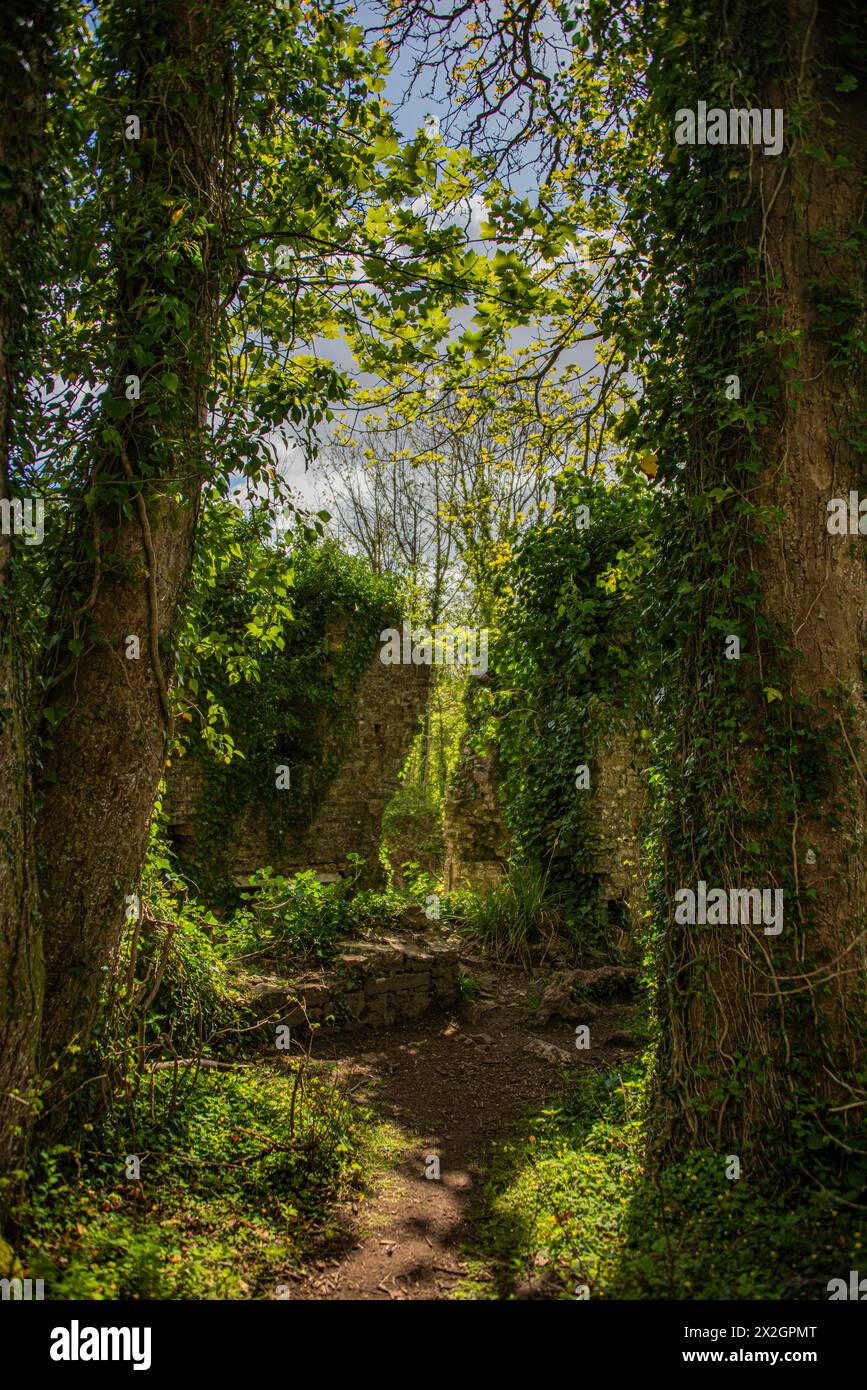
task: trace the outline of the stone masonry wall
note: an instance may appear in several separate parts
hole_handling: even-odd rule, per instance
[[[597,842],[595,869],[601,880],[600,889],[603,899],[624,904],[631,926],[636,926],[642,909],[645,887],[641,869],[639,829],[646,803],[647,789],[641,743],[621,730],[610,734],[596,764],[597,783],[591,804],[593,829]]]
[[[245,886],[254,871],[266,865],[287,876],[304,869],[313,869],[322,881],[335,881],[347,874],[349,853],[359,854],[366,862],[360,886],[374,886],[383,880],[378,858],[381,820],[385,805],[399,786],[398,778],[424,708],[431,668],[423,665],[384,665],[377,654],[360,677],[356,698],[355,725],[343,760],[312,822],[298,833],[284,832],[276,850],[258,807],[250,805],[231,836],[227,857],[232,877],[239,886]],[[168,777],[165,804],[169,827],[181,859],[196,837],[198,808],[203,792],[202,768],[197,757],[188,756],[174,765]]]
[[[502,874],[508,858],[509,833],[503,817],[499,796],[499,779],[496,748],[491,746],[483,756],[467,748],[462,749],[446,805],[443,831],[445,850],[443,877],[446,892],[469,886],[478,891],[496,882]]]
[[[598,876],[600,897],[613,906],[623,904],[622,927],[633,935],[638,922],[644,890],[639,854],[639,828],[647,794],[639,739],[615,729],[608,736],[595,761],[590,806],[590,833],[595,844],[591,871]],[[447,892],[468,885],[478,890],[498,881],[508,861],[509,837],[500,800],[496,750],[492,748],[483,757],[467,749],[461,756],[446,809],[444,829],[445,846],[444,883]]]
[[[246,975],[241,986],[252,999],[259,1018],[305,1030],[309,1024],[334,1022],[346,1028],[386,1027],[398,1022],[413,1022],[431,1009],[448,1007],[458,999],[458,952],[444,940],[429,933],[392,933],[374,940],[350,940],[339,943],[339,955],[329,971],[314,971],[290,981],[269,975]]]

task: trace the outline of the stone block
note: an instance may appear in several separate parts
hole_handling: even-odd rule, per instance
[[[299,990],[299,994],[303,995],[303,1000],[308,1008],[315,1005],[324,1005],[330,1001],[331,995],[331,989],[323,983],[314,983],[302,985]]]
[[[361,990],[341,996],[340,1003],[356,1020],[361,1017],[365,1008],[365,995]]]
[[[408,990],[421,989],[428,991],[430,987],[430,973],[408,973],[393,976],[390,983],[393,991],[396,993]]]
[[[435,981],[432,986],[435,997],[442,1002],[451,1002],[458,996],[458,990],[456,982],[452,981]]]
[[[366,980],[364,986],[364,991],[367,996],[374,996],[388,993],[391,990],[393,977],[373,977]]]
[[[408,945],[403,948],[404,959],[406,963],[412,965],[418,965],[429,969],[433,963],[434,959],[433,953],[429,950],[414,946]]]
[[[349,971],[354,975],[366,973],[370,966],[371,960],[370,956],[354,955],[340,955],[337,960],[337,965]]]
[[[365,1024],[371,1027],[386,1027],[394,1023],[396,1015],[395,1010],[386,996],[377,996],[369,1001],[362,1017]]]
[[[421,1017],[431,1005],[430,995],[423,990],[402,993],[395,999],[399,1018],[411,1020]]]

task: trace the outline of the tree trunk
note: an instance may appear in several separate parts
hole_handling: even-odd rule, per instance
[[[712,181],[695,194],[676,256],[693,310],[684,364],[685,507],[666,554],[676,578],[716,596],[707,621],[685,631],[664,825],[666,860],[660,941],[662,1033],[656,1089],[656,1128],[670,1157],[697,1146],[770,1160],[806,1142],[815,1151],[824,1139],[844,1155],[847,1130],[862,1126],[867,902],[864,662],[867,619],[867,569],[864,537],[828,534],[826,503],[865,485],[862,458],[865,390],[863,240],[859,240],[867,146],[863,60],[844,35],[857,33],[857,7],[789,0],[786,5],[717,5],[703,16],[706,68],[697,60],[694,95],[709,105],[782,110],[786,142],[781,156],[724,148],[680,152],[666,195],[675,199],[697,170]],[[783,890],[782,931],[765,932],[765,925],[678,923],[674,895],[702,880],[711,887]],[[720,53],[754,87],[751,101],[710,80]],[[733,421],[722,393],[730,374],[739,375],[741,414]],[[734,284],[741,290],[724,332],[718,306]],[[856,71],[861,84],[855,96],[835,90],[843,71]],[[741,635],[742,657],[728,661],[722,653],[727,634]],[[705,509],[704,500],[716,486],[734,494]],[[673,31],[691,23],[687,11],[672,7]],[[679,84],[671,104],[689,108],[688,87]],[[677,551],[692,558],[678,573]],[[709,389],[715,400],[695,407]]]
[[[46,1063],[60,1063],[49,1105],[49,1125],[56,1130],[73,1077],[67,1048],[88,1038],[99,1007],[105,968],[117,947],[125,918],[125,898],[134,893],[147,847],[149,825],[170,735],[169,694],[171,636],[190,565],[204,470],[205,393],[210,383],[213,321],[224,289],[225,261],[219,251],[225,160],[231,145],[231,95],[224,43],[214,33],[221,6],[204,0],[173,0],[110,12],[105,42],[121,69],[133,57],[135,72],[125,102],[113,102],[113,125],[104,132],[114,260],[117,266],[117,365],[92,470],[95,505],[79,509],[76,542],[81,559],[73,602],[87,610],[83,633],[71,621],[72,602],[56,617],[65,641],[78,634],[85,647],[54,678],[45,715],[49,739],[37,827],[45,925],[46,995],[42,1048]],[[108,403],[125,399],[125,384],[134,373],[141,378],[141,399],[118,421]],[[140,117],[141,138],[124,138],[125,117]],[[181,233],[197,244],[201,261],[177,246]],[[195,227],[200,218],[210,225],[204,233]],[[154,308],[165,307],[154,326]]]
[[[9,1175],[22,1164],[33,1117],[33,1080],[42,1004],[43,970],[33,838],[31,763],[29,753],[29,682],[22,653],[25,644],[16,615],[15,569],[21,542],[14,544],[8,527],[0,528],[0,857],[0,1230],[15,1190]],[[0,21],[0,474],[0,500],[10,500],[10,454],[16,443],[16,420],[33,355],[34,327],[40,289],[37,250],[41,244],[45,150],[45,89],[56,22],[56,7],[27,0],[8,0]]]

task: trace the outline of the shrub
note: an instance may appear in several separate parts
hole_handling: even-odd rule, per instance
[[[288,880],[265,867],[253,876],[250,893],[245,894],[246,904],[233,918],[228,931],[228,948],[233,959],[259,957],[284,965],[308,962],[326,963],[334,957],[339,939],[359,935],[369,929],[395,927],[406,906],[406,901],[394,892],[356,891],[350,879],[328,884],[320,882],[313,871],[302,871]]]
[[[188,889],[175,872],[172,861],[155,822],[139,889],[140,920],[131,919],[124,932],[110,985],[106,1017],[115,1029],[123,1019],[143,1028],[141,1040],[148,1049],[163,1040],[177,1056],[237,1027],[239,1016],[239,999],[213,938],[217,920],[189,896]]]
[[[476,943],[483,951],[499,960],[519,962],[526,965],[539,950],[549,946],[561,927],[563,919],[556,899],[549,892],[546,877],[535,865],[515,863],[498,883],[478,894],[465,890],[451,895],[447,901],[447,916],[463,935]]]

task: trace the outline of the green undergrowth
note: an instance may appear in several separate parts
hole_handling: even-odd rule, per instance
[[[176,874],[174,863],[155,826],[139,889],[143,913],[141,922],[129,921],[122,937],[109,996],[96,1033],[96,1050],[103,1065],[106,1049],[124,1030],[119,1024],[127,1022],[126,1032],[136,1034],[141,1024],[140,1043],[145,1045],[149,1055],[189,1057],[203,1050],[228,1056],[248,1020],[225,959],[225,947],[216,940],[221,926],[211,912],[190,895]]]
[[[787,1173],[743,1171],[740,1179],[726,1178],[727,1156],[700,1151],[663,1170],[653,1172],[645,1158],[644,1098],[645,1074],[641,1063],[633,1063],[616,1072],[583,1071],[551,1105],[527,1118],[514,1134],[496,1145],[485,1182],[474,1205],[469,1253],[472,1274],[457,1294],[462,1298],[508,1298],[512,1297],[706,1300],[828,1299],[828,1281],[866,1265],[867,1215]]]
[[[590,966],[610,962],[612,954],[606,924],[602,923],[596,900],[596,885],[588,885],[582,903],[570,902],[550,880],[548,874],[532,862],[512,862],[498,881],[480,890],[465,888],[454,890],[443,897],[443,915],[450,927],[472,947],[498,961],[526,966],[546,961],[565,948],[575,962]]]
[[[556,900],[549,892],[545,877],[534,865],[514,864],[498,882],[479,892],[469,889],[460,889],[448,895],[445,903],[447,921],[466,941],[494,959],[526,965],[551,942],[564,923]]]
[[[146,1089],[135,1109],[135,1128],[108,1125],[94,1138],[95,1151],[81,1155],[59,1146],[42,1153],[31,1176],[27,1209],[22,1215],[26,1236],[18,1251],[28,1276],[43,1278],[48,1299],[264,1299],[276,1297],[292,1270],[304,1269],[320,1248],[342,1238],[334,1204],[349,1194],[362,1201],[367,1178],[377,1159],[377,1127],[370,1113],[349,1103],[336,1088],[309,1077],[296,1090],[292,1065],[276,1069],[260,1067],[201,1073],[182,1107],[172,1113],[168,1104],[171,1069],[155,1073],[153,1096]],[[125,1177],[129,1154],[141,1158],[140,1181]]]
[[[43,1278],[48,1299],[264,1299],[291,1295],[290,1273],[301,1271],[324,1250],[338,1250],[349,1237],[339,1212],[344,1198],[362,1204],[370,1176],[389,1146],[381,1123],[292,1051],[275,1060],[272,1028],[265,1028],[236,986],[233,957],[277,959],[288,965],[330,960],[339,939],[394,922],[408,901],[398,895],[355,891],[351,882],[323,886],[309,873],[288,881],[264,869],[244,906],[227,923],[217,921],[183,886],[163,845],[155,838],[140,887],[141,919],[128,921],[94,1041],[93,1062],[80,1077],[81,1144],[45,1148],[33,1162],[16,1223],[22,1234],[14,1250],[29,1277]]]
[[[286,968],[294,964],[327,964],[335,958],[341,939],[360,936],[369,931],[395,929],[412,900],[394,891],[356,890],[349,878],[336,883],[321,883],[313,871],[305,871],[286,879],[265,868],[256,875],[243,907],[233,915],[225,934],[225,949],[229,958],[249,962],[260,958]]]

